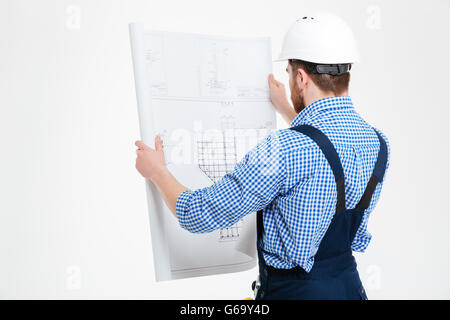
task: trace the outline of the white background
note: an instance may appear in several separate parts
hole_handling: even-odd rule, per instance
[[[284,34],[291,22],[313,9],[328,10],[341,15],[352,27],[359,43],[362,61],[352,69],[351,95],[358,110],[368,122],[382,130],[389,137],[392,149],[391,162],[380,201],[371,218],[369,229],[374,237],[366,254],[357,256],[360,272],[370,299],[450,298],[449,215],[449,109],[448,90],[450,69],[448,31],[450,27],[450,1],[417,1],[358,0],[350,1],[148,1],[98,0],[94,1],[0,0],[0,298],[152,298],[161,299],[196,298],[241,299],[251,295],[250,284],[256,275],[256,269],[241,273],[155,283],[144,182],[134,168],[135,152],[134,142],[139,136],[136,102],[127,23],[142,22],[156,29],[226,35],[259,35],[272,37],[273,57],[277,55]],[[273,63],[275,75],[286,82],[285,63]],[[287,126],[279,117],[279,128]]]

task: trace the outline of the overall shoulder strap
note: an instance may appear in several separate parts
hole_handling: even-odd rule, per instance
[[[337,189],[337,194],[336,213],[346,210],[345,203],[345,184],[344,173],[342,165],[340,159],[336,150],[331,142],[326,135],[316,128],[312,126],[308,125],[301,125],[299,126],[289,128],[291,129],[300,132],[312,139],[319,147],[330,165],[334,175],[336,183]]]
[[[375,165],[371,176],[362,197],[359,202],[356,206],[355,209],[363,211],[369,207],[373,194],[379,182],[382,182],[386,170],[387,162],[387,146],[385,141],[379,133],[374,129],[377,135],[380,142],[380,147]]]

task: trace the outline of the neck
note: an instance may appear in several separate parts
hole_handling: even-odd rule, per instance
[[[337,95],[330,91],[331,92],[326,92],[319,90],[314,90],[307,94],[305,93],[304,99],[305,107],[308,106],[314,102],[319,100],[321,99],[333,97],[344,96],[348,96],[348,90],[346,90],[340,94]]]

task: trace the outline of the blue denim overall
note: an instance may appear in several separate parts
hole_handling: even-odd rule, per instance
[[[357,299],[355,300],[368,299],[358,273],[356,262],[352,254],[351,245],[355,235],[360,225],[364,212],[370,204],[372,196],[378,183],[383,180],[387,162],[387,147],[383,138],[376,132],[380,142],[380,148],[374,169],[361,199],[354,209],[346,209],[345,204],[344,173],[340,159],[332,143],[320,130],[307,124],[291,128],[304,134],[313,140],[319,147],[325,156],[332,169],[335,178],[337,189],[337,198],[336,211],[315,255],[313,268],[308,272],[298,266],[291,269],[279,269],[266,265],[263,256],[264,249],[263,242],[263,215],[261,210],[257,212],[257,244],[259,263],[260,286],[256,295],[256,300],[267,299],[310,299],[328,300]]]

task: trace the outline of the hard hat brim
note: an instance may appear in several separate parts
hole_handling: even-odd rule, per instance
[[[360,61],[359,57],[354,57],[350,59],[329,60],[321,60],[321,62],[319,62],[314,59],[305,58],[293,57],[290,56],[286,57],[281,56],[277,59],[271,61],[274,62],[278,62],[287,61],[290,59],[301,60],[317,64],[352,64],[359,63]]]

